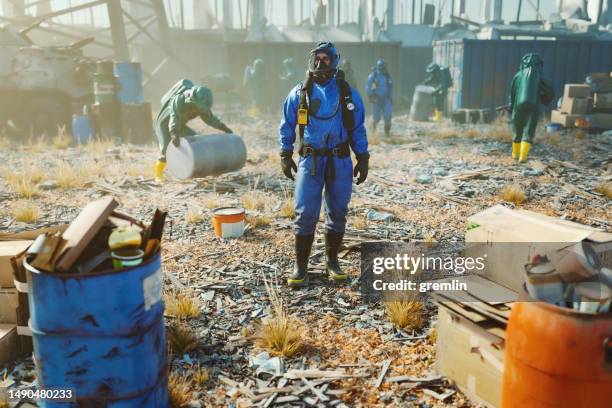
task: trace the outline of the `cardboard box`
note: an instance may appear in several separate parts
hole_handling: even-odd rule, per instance
[[[591,86],[587,84],[565,84],[563,98],[586,98],[590,96],[591,90]]]
[[[592,104],[591,103],[592,100],[589,98],[578,98],[564,97],[562,103],[560,111],[567,114],[572,115],[585,115],[590,112]]]
[[[593,107],[596,109],[612,109],[612,93],[595,93],[594,96],[593,103]]]
[[[0,288],[5,287],[14,287],[13,269],[10,260],[13,257],[23,252],[31,245],[32,241],[28,240],[23,240],[19,241],[0,241]]]
[[[12,288],[5,288],[0,290],[0,323],[4,323],[17,324],[17,313],[19,305],[18,293],[16,289]]]
[[[461,391],[473,401],[491,407],[499,407],[501,403],[504,361],[504,342],[501,338],[493,336],[480,326],[440,305],[438,311],[436,351],[436,368],[439,373],[453,380]]]
[[[107,196],[87,204],[85,207],[62,234],[62,238],[66,240],[66,244],[56,266],[59,271],[66,272],[74,265],[79,257],[94,238],[106,222],[111,214],[118,204],[112,197]]]
[[[597,113],[588,116],[587,119],[591,128],[600,128],[605,130],[612,129],[612,113]]]
[[[612,92],[612,76],[609,75],[611,74],[606,72],[604,73],[593,73],[589,75],[590,79],[590,84],[595,92],[599,92],[603,93],[608,92]]]
[[[582,117],[582,115],[574,115],[563,113],[558,110],[553,110],[551,113],[551,123],[558,123],[567,128],[571,128],[575,127],[575,123],[576,119]]]
[[[468,230],[466,234],[466,256],[480,257],[485,252],[487,256],[486,268],[478,273],[486,278],[515,292],[521,292],[524,280],[524,266],[531,261],[532,257],[537,254],[545,254],[551,257],[551,261],[555,263],[554,255],[562,256],[558,251],[580,241],[587,240],[596,246],[612,242],[612,234],[577,223],[571,222],[525,210],[511,210],[501,205],[497,205],[476,214],[468,218]]]
[[[16,358],[17,350],[17,337],[16,326],[12,324],[0,324],[0,367]]]

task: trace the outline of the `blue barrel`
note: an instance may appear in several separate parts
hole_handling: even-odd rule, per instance
[[[77,143],[86,143],[90,141],[93,137],[94,133],[94,128],[90,116],[88,115],[73,114],[72,119],[72,128],[73,140]]]
[[[141,265],[118,272],[108,271],[85,274],[66,274],[40,272],[24,261],[24,267],[32,273],[29,285],[30,328],[33,334],[34,354],[39,386],[45,388],[69,388],[74,390],[78,402],[66,403],[43,401],[40,406],[44,408],[70,408],[80,406],[103,406],[107,408],[150,407],[168,407],[167,384],[168,366],[163,316],[164,308],[162,297],[162,272],[160,253]]]
[[[138,104],[144,102],[143,79],[143,75],[142,68],[140,63],[122,62],[116,62],[114,66],[114,72],[118,82],[117,99],[122,104],[129,104],[134,103]]]

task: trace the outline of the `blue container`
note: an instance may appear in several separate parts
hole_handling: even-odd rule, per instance
[[[73,114],[72,119],[72,129],[73,139],[75,143],[87,143],[93,138],[94,134],[94,128],[91,119],[89,115],[85,115]]]
[[[561,131],[563,127],[561,124],[552,122],[547,124],[546,129],[547,133],[553,133]]]
[[[164,305],[162,298],[162,274],[160,253],[144,264],[118,272],[110,271],[87,274],[61,274],[41,272],[32,267],[24,260],[24,266],[32,273],[29,286],[30,328],[33,334],[34,358],[37,369],[39,386],[45,388],[72,388],[79,402],[67,403],[43,401],[40,406],[44,408],[73,408],[81,404],[111,408],[144,407],[167,407],[167,371],[168,367],[163,317]]]
[[[118,101],[122,104],[139,104],[144,102],[143,79],[143,73],[140,63],[120,62],[116,62],[114,66],[114,72],[117,79],[118,88],[116,93]]]

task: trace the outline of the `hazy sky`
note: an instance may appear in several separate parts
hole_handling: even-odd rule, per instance
[[[242,10],[242,22],[245,19],[247,0],[181,0],[164,0],[172,24],[180,25],[181,15],[184,16],[184,24],[186,28],[194,27],[193,5],[195,1],[207,2],[210,11],[219,13],[219,19],[222,20],[222,1],[233,1],[234,24],[238,25],[240,20],[239,15]],[[105,6],[99,6],[92,11],[85,10],[57,18],[60,23],[89,23],[93,17],[97,25],[104,26],[108,24]],[[540,4],[541,15],[546,18],[556,10],[556,0],[523,0],[523,6],[521,14],[521,20],[533,20],[536,16],[535,10],[536,4]],[[286,22],[286,0],[266,0],[266,15],[271,23],[281,25]],[[357,8],[358,0],[338,0],[341,5],[340,17],[342,21],[355,21],[357,17]],[[429,3],[435,5],[438,11],[442,7],[443,22],[448,22],[452,0],[415,0],[417,19],[421,3],[425,4]],[[411,21],[412,0],[395,0],[395,20]],[[478,21],[482,20],[482,11],[485,0],[466,0],[466,15],[473,20]],[[316,0],[295,0],[296,20],[302,15],[306,18],[311,15]],[[504,0],[503,17],[506,22],[515,20],[518,0]],[[56,10],[89,2],[90,0],[51,0],[52,9]],[[376,0],[376,13],[381,19],[387,6],[387,0]],[[28,9],[29,13],[35,13],[35,6]],[[0,7],[4,5],[8,0],[0,0]],[[26,3],[35,3],[39,0],[26,0]],[[300,14],[300,5],[304,8]],[[596,0],[590,3],[598,3]],[[459,0],[454,1],[459,4]]]

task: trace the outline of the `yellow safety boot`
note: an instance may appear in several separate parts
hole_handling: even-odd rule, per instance
[[[155,181],[159,183],[161,183],[165,180],[164,171],[166,166],[166,162],[161,160],[157,160],[155,164],[154,170],[155,174]]]
[[[520,151],[519,162],[524,163],[528,160],[527,159],[531,146],[531,143],[527,142],[521,142]]]
[[[519,142],[513,142],[512,145],[512,157],[514,160],[518,160],[520,155],[521,145],[521,143]]]
[[[436,109],[434,112],[433,122],[440,122],[442,120],[442,116],[443,116],[442,112]]]

